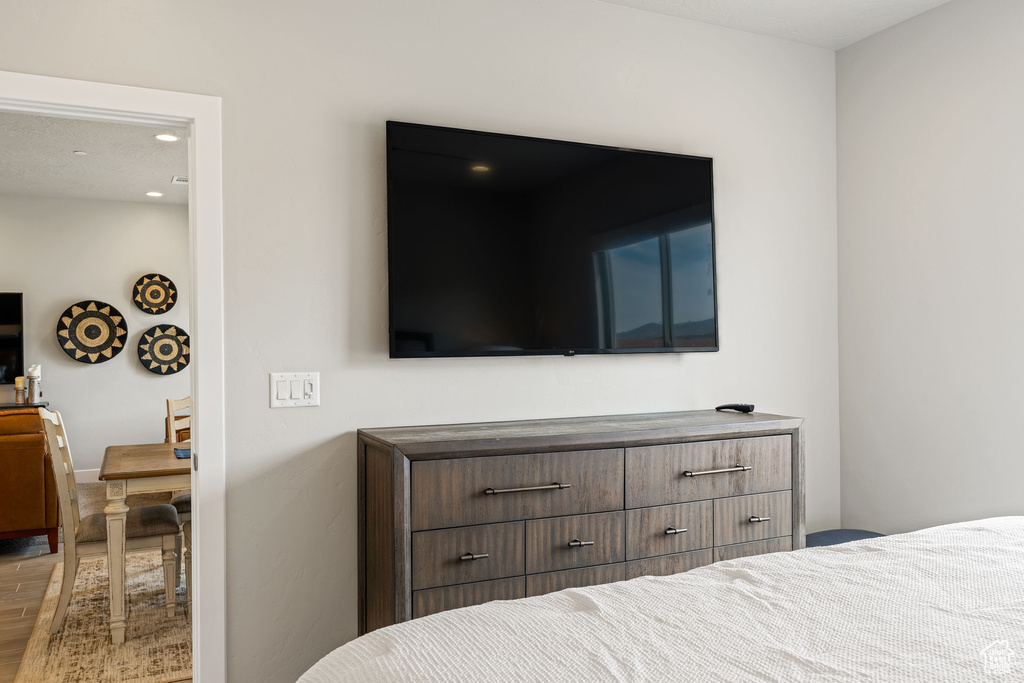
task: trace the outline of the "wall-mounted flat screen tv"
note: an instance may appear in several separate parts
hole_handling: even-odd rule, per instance
[[[392,358],[561,354],[718,351],[713,204],[712,160],[707,158],[481,132],[391,121],[387,123],[387,178],[390,353]]]
[[[24,375],[24,338],[23,315],[23,295],[19,293],[0,293],[0,384],[14,384],[16,377]]]

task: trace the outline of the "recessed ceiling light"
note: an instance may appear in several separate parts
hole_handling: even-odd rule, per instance
[[[163,193],[154,191],[151,191],[146,193],[147,196],[152,197],[159,197],[163,196]]]
[[[178,140],[178,137],[170,134],[159,134],[154,137],[158,140],[169,142],[173,142]]]
[[[79,150],[76,150],[72,152],[72,154],[77,155],[81,155],[83,156],[88,154],[88,152]]]
[[[481,173],[490,171],[490,167],[482,164],[472,166],[472,170],[475,172],[479,172]]]

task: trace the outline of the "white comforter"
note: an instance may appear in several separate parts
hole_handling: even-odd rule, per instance
[[[1024,681],[1024,517],[1007,517],[944,526],[896,536],[723,562],[670,577],[651,577],[444,612],[372,632],[331,652],[301,678],[301,683],[407,681],[587,681],[943,681]]]

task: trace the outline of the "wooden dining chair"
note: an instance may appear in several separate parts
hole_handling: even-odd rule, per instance
[[[192,401],[190,396],[182,399],[167,399],[166,438],[167,443],[176,443],[190,440],[191,416]],[[188,414],[178,416],[177,412],[188,410]]]
[[[73,464],[64,424],[59,413],[39,408],[45,429],[47,449],[57,486],[64,540],[64,574],[60,597],[51,623],[50,634],[60,632],[70,600],[80,560],[84,557],[107,555],[107,534],[106,515],[102,512],[81,517]],[[154,549],[162,551],[167,616],[173,616],[175,611],[175,547],[179,529],[177,514],[173,506],[167,504],[130,508],[127,514],[125,552]]]
[[[182,560],[184,560],[185,570],[187,605],[191,604],[191,495],[190,491],[175,492],[170,503],[176,508],[179,518],[180,530],[177,547],[178,559],[176,567],[176,576],[180,576]],[[177,443],[190,440],[191,416],[192,401],[190,396],[180,399],[167,399],[167,443]],[[189,413],[185,415],[178,415],[177,412],[188,409]]]
[[[180,528],[176,550],[179,559],[175,569],[176,576],[180,576],[182,558],[185,566],[186,596],[186,613],[189,613],[191,605],[192,557],[191,508],[191,491],[176,493],[169,502],[177,511]]]
[[[186,606],[185,604],[186,615],[191,616],[191,610],[192,592],[191,588],[192,580],[192,564],[191,560],[192,550],[192,524],[190,519],[184,522],[181,527],[184,549],[185,565],[186,597]]]

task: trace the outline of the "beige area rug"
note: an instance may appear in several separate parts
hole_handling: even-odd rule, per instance
[[[108,581],[105,557],[82,559],[62,633],[50,637],[49,628],[57,603],[63,578],[63,564],[56,564],[38,617],[14,683],[166,683],[190,679],[192,662],[191,623],[183,613],[186,601],[184,584],[178,589],[176,616],[166,617],[162,563],[159,550],[129,553],[126,565],[127,591],[129,615],[125,644],[115,646],[110,642]]]

